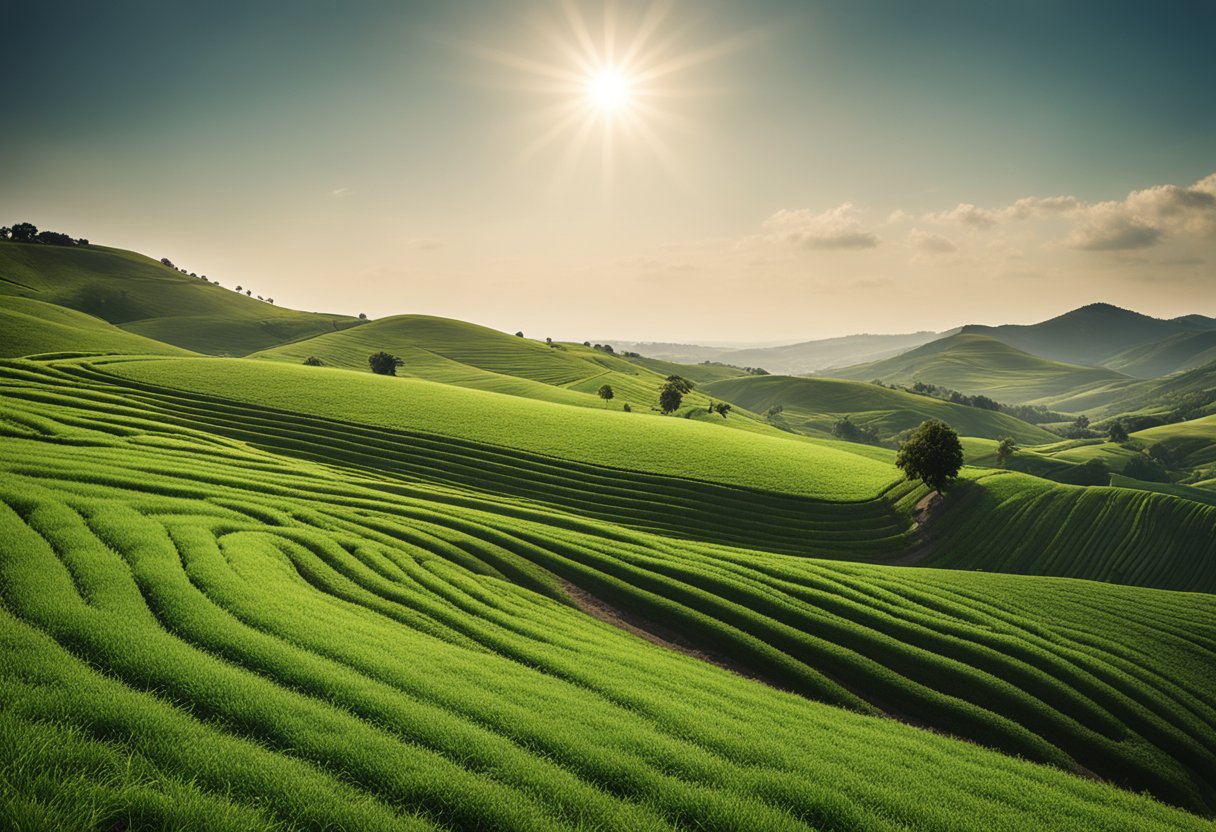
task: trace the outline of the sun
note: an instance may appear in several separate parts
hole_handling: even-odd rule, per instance
[[[522,119],[532,136],[522,138],[518,161],[538,157],[555,160],[555,178],[565,179],[586,156],[598,156],[604,190],[610,189],[616,160],[641,154],[652,156],[674,180],[682,180],[680,155],[668,143],[669,136],[690,131],[696,99],[715,94],[715,87],[704,85],[704,65],[753,43],[759,33],[737,32],[720,41],[707,43],[691,40],[701,18],[690,10],[676,13],[677,0],[549,0],[548,10],[528,32],[528,42],[535,45],[524,55],[498,47],[470,44],[465,47],[475,56],[495,65],[487,84],[549,99]],[[600,15],[585,15],[584,11],[599,6]]]
[[[593,107],[602,111],[614,111],[628,106],[632,97],[633,84],[630,78],[620,70],[613,68],[606,68],[590,76],[587,81],[587,94]]]

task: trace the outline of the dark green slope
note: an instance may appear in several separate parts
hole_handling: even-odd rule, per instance
[[[1132,348],[1117,355],[1105,362],[1105,366],[1138,378],[1152,378],[1191,369],[1216,361],[1216,329],[1207,331],[1178,333],[1161,341]]]
[[[1216,319],[1195,315],[1168,320],[1158,319],[1108,304],[1095,303],[1038,324],[993,326],[971,325],[963,328],[962,332],[986,335],[1033,355],[1067,363],[1112,366],[1110,360],[1132,348],[1164,340],[1178,334],[1216,330]]]
[[[186,350],[128,332],[93,316],[65,307],[21,297],[0,295],[0,357],[17,357],[60,352],[171,355],[188,355]]]
[[[0,295],[25,297],[78,310],[117,325],[131,332],[198,352],[220,355],[241,355],[290,341],[357,324],[359,320],[346,316],[303,312],[275,306],[187,275],[140,254],[101,246],[67,247],[0,241]]]

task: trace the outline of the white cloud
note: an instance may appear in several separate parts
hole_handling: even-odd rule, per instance
[[[876,248],[881,242],[874,232],[863,227],[858,219],[859,211],[852,203],[845,203],[835,208],[815,215],[808,209],[782,209],[770,216],[762,225],[766,231],[765,239],[811,249],[863,249]]]
[[[341,198],[347,197],[353,194],[353,191],[345,187],[340,187],[333,190],[330,195],[334,197]]]
[[[1151,247],[1161,241],[1164,233],[1161,229],[1130,213],[1120,203],[1108,202],[1088,207],[1085,213],[1086,217],[1082,224],[1072,230],[1066,239],[1067,244],[1078,249],[1097,251],[1130,250]]]
[[[1016,200],[1013,204],[1000,212],[1002,216],[1014,219],[1025,219],[1065,215],[1076,210],[1082,205],[1081,201],[1074,196],[1054,196],[1052,197],[1027,197]]]
[[[1060,218],[1071,222],[1072,227],[1065,240],[1066,244],[1079,249],[1097,251],[1147,248],[1173,236],[1207,237],[1216,236],[1216,174],[1212,174],[1189,186],[1159,185],[1131,192],[1122,200],[1089,203],[1070,195],[1021,198],[1002,208],[988,209],[969,203],[961,203],[951,210],[927,214],[921,219],[938,224],[954,223],[985,230],[1009,220],[1036,220]],[[897,210],[888,221],[902,220],[906,215]]]
[[[944,236],[935,233],[914,229],[909,234],[907,240],[910,245],[923,251],[936,254],[953,252],[957,250],[957,246],[950,240]]]
[[[970,203],[961,203],[949,211],[928,214],[923,218],[927,221],[937,223],[958,223],[981,229],[986,229],[996,225],[999,219],[995,212],[982,208]]]

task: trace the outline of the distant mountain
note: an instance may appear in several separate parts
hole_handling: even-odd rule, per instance
[[[703,345],[661,342],[641,342],[606,339],[618,352],[631,351],[646,357],[665,361],[686,364],[694,364],[709,360],[716,360],[721,354],[731,351],[731,348],[717,347]]]
[[[733,350],[721,353],[714,360],[739,366],[762,367],[772,373],[787,375],[809,374],[839,367],[891,357],[952,333],[921,331],[907,334],[862,334],[810,341],[775,347]]]
[[[875,379],[903,384],[920,381],[950,388],[969,394],[982,394],[1005,403],[1027,403],[1107,388],[1113,385],[1132,384],[1134,380],[1123,374],[1104,368],[1082,366],[1045,359],[1012,347],[992,337],[972,332],[964,332],[934,341],[892,358],[831,371],[830,375],[862,381]]]
[[[962,328],[961,332],[988,336],[1032,355],[1068,363],[1107,366],[1110,360],[1136,347],[1163,341],[1179,334],[1216,330],[1216,319],[1198,315],[1189,315],[1173,319],[1159,319],[1104,303],[1095,303],[1071,311],[1052,319],[1032,325],[1003,325],[999,326],[969,325]]]
[[[714,361],[741,367],[761,367],[774,374],[793,375],[816,373],[827,369],[887,358],[957,331],[943,333],[924,331],[907,334],[881,335],[861,334],[768,347],[728,348],[681,344],[634,342],[612,342],[617,349],[635,351],[646,357],[685,364],[698,364],[704,361]]]

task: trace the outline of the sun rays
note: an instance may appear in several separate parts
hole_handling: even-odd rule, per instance
[[[535,35],[544,48],[521,52],[482,46],[467,47],[472,53],[493,66],[494,84],[528,97],[534,103],[525,116],[528,135],[515,157],[521,162],[541,157],[553,159],[555,185],[561,187],[589,165],[598,165],[602,189],[611,191],[619,157],[649,156],[673,181],[682,179],[677,155],[672,148],[673,139],[687,140],[692,124],[680,106],[681,100],[716,93],[698,80],[691,71],[750,42],[754,35],[739,35],[707,45],[694,43],[695,22],[683,8],[677,16],[674,0],[656,0],[638,13],[627,14],[623,5],[608,0],[592,15],[585,13],[586,5],[570,0],[559,0],[536,22]]]

